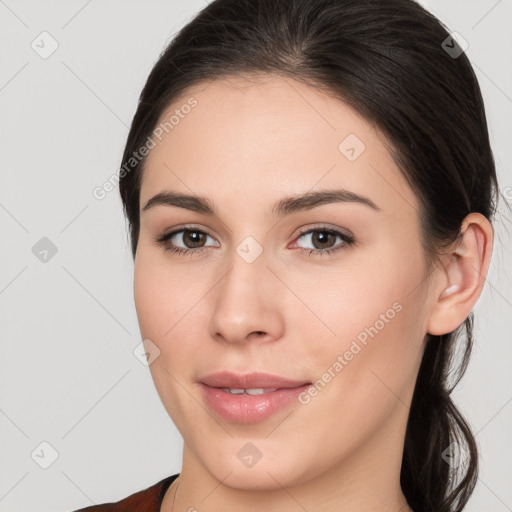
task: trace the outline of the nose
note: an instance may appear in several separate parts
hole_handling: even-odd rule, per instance
[[[283,284],[267,266],[267,262],[263,252],[255,261],[248,263],[235,252],[230,260],[231,266],[227,272],[212,292],[212,312],[209,324],[210,333],[216,341],[234,344],[239,344],[251,340],[257,340],[262,343],[278,339],[283,335],[284,323],[284,315],[283,306],[285,299],[281,296],[285,293]]]

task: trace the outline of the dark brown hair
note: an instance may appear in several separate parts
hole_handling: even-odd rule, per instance
[[[122,163],[125,168],[133,153],[144,145],[168,106],[190,86],[235,74],[267,74],[285,76],[321,90],[347,103],[368,121],[376,126],[389,142],[391,153],[403,175],[419,199],[423,247],[431,269],[440,250],[459,239],[462,220],[471,212],[479,212],[490,220],[495,215],[498,190],[494,161],[490,145],[483,101],[477,79],[466,55],[439,20],[412,0],[214,0],[181,30],[162,53],[153,68],[143,89],[128,137]],[[472,346],[473,312],[456,330],[441,336],[427,335],[408,420],[400,479],[403,492],[415,512],[462,512],[476,484],[478,472],[477,446],[469,426],[451,399],[451,392],[466,370]],[[139,231],[139,196],[144,163],[144,158],[120,178],[120,191],[126,216],[129,221],[132,253],[135,258]],[[456,467],[450,463],[450,446],[467,454],[466,463]],[[457,348],[462,354],[450,383],[450,368]]]

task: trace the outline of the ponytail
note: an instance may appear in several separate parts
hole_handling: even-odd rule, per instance
[[[468,424],[452,400],[451,393],[466,371],[472,348],[473,313],[471,313],[456,331],[440,336],[427,335],[427,341],[413,396],[406,432],[402,465],[400,478],[402,490],[414,512],[459,512],[463,510],[475,487],[478,475],[478,455],[476,442]],[[462,348],[462,361],[455,363],[456,372],[453,382],[449,385],[450,372],[459,339],[464,328],[466,332],[465,344]]]

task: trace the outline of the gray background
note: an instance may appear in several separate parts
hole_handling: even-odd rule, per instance
[[[2,308],[0,362],[0,512],[64,511],[121,498],[181,470],[182,439],[161,404],[147,368],[132,353],[141,340],[133,300],[133,266],[117,188],[100,201],[91,192],[116,172],[141,87],[164,45],[206,2],[202,0],[133,1],[121,0],[42,1],[0,0],[0,130],[1,174],[0,197],[1,254],[0,303]],[[476,433],[482,456],[480,479],[467,511],[512,511],[512,371],[512,318],[510,213],[502,207],[496,226],[496,240],[488,281],[476,306],[475,351],[467,373],[454,395]],[[508,0],[430,0],[422,3],[469,43],[468,51],[483,91],[502,192],[512,205],[512,153],[509,146],[512,133],[512,2]],[[46,236],[58,251],[43,263],[32,250]],[[43,52],[41,37],[45,37],[44,50],[51,49],[52,39],[58,42],[57,50],[45,60],[31,46],[33,40]],[[40,466],[52,462],[52,448],[59,455],[46,470]],[[46,30],[52,37],[39,35]]]

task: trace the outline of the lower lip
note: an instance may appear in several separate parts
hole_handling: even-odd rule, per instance
[[[206,402],[213,411],[225,420],[238,423],[254,423],[263,421],[295,401],[298,402],[298,396],[312,385],[306,384],[302,386],[294,388],[282,389],[258,395],[239,394],[237,395],[200,383]]]

